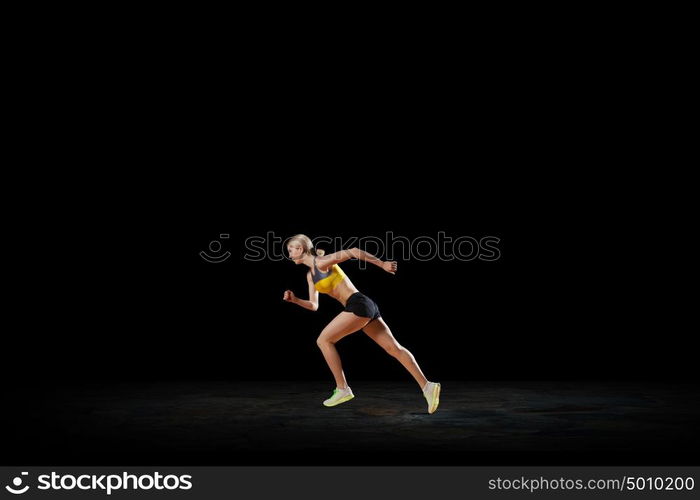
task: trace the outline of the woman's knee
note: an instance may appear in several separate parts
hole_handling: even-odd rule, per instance
[[[320,335],[317,339],[317,341],[316,342],[319,347],[323,347],[324,346],[332,343],[328,338],[323,335]]]
[[[394,342],[386,345],[385,348],[386,352],[390,355],[394,357],[396,357],[400,356],[403,351],[405,351],[404,347],[399,344],[400,343]]]

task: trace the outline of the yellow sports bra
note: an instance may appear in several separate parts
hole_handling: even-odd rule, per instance
[[[314,256],[314,260],[312,274],[312,278],[316,290],[322,293],[330,293],[340,283],[347,277],[339,266],[335,263],[326,273],[320,272],[316,266],[316,259]]]

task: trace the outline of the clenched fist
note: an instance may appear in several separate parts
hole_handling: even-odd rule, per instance
[[[382,268],[386,271],[392,274],[395,274],[397,270],[397,262],[395,261],[387,261],[382,263]]]
[[[295,302],[296,300],[296,298],[294,294],[291,290],[286,290],[284,293],[283,300],[286,301],[291,302]]]

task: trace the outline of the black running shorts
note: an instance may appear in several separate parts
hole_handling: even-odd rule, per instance
[[[372,319],[373,320],[381,317],[378,307],[373,300],[359,292],[356,292],[348,298],[344,311],[353,313],[358,316]]]

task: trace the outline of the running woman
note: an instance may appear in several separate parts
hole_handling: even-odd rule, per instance
[[[421,370],[411,352],[398,343],[380,314],[378,307],[373,300],[359,292],[338,264],[353,258],[371,263],[392,274],[397,272],[397,261],[384,261],[358,248],[343,250],[326,256],[323,250],[315,249],[310,238],[303,234],[297,234],[287,241],[287,250],[290,258],[296,265],[303,264],[310,268],[307,277],[309,292],[309,300],[299,298],[290,290],[285,290],[283,299],[309,310],[316,311],[319,306],[319,292],[327,294],[339,301],[345,308],[323,330],[318,338],[317,343],[335,379],[336,388],[330,398],[323,402],[324,406],[331,407],[351,400],[354,395],[347,382],[335,343],[351,333],[361,330],[401,363],[414,378],[422,390],[428,404],[428,413],[433,414],[439,406],[440,384],[428,381]]]

